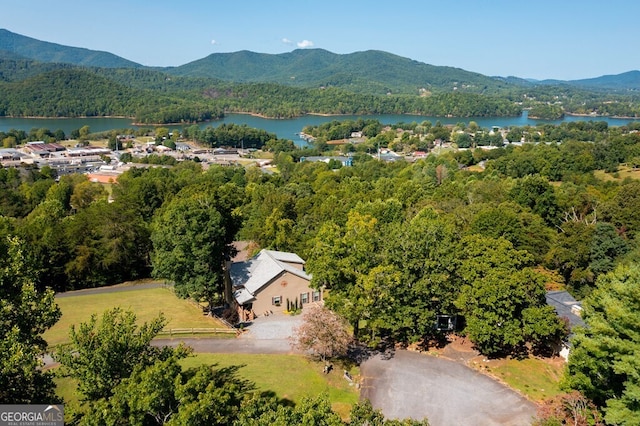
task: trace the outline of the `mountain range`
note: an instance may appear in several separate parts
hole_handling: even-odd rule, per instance
[[[382,51],[373,50],[346,54],[337,54],[321,49],[303,49],[281,54],[267,54],[245,51],[230,53],[215,53],[201,59],[176,67],[146,67],[108,52],[65,46],[31,38],[0,28],[0,60],[23,60],[38,61],[31,67],[51,68],[40,64],[67,64],[84,67],[145,69],[158,71],[175,76],[207,78],[239,83],[272,83],[303,88],[338,87],[355,92],[378,94],[386,93],[413,94],[435,92],[463,91],[472,93],[493,94],[515,87],[531,87],[547,85],[563,85],[595,90],[632,91],[640,90],[640,71],[630,71],[625,73],[571,81],[549,80],[537,81],[514,77],[504,77],[488,76],[452,67],[430,65]]]

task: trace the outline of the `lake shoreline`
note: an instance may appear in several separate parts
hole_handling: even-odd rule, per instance
[[[481,127],[490,129],[497,126],[501,128],[530,126],[534,127],[539,124],[546,123],[558,125],[565,122],[588,120],[593,120],[592,116],[588,118],[566,116],[561,120],[534,120],[528,117],[527,110],[519,117],[471,117],[463,119],[457,118],[445,118],[405,114],[345,115],[341,116],[309,114],[302,117],[290,119],[270,119],[256,114],[226,113],[224,118],[202,122],[196,124],[201,130],[209,126],[216,127],[222,124],[233,124],[252,128],[261,129],[274,134],[281,139],[291,139],[296,145],[306,146],[307,142],[299,137],[299,133],[307,126],[317,126],[335,120],[352,120],[367,119],[378,120],[384,125],[391,125],[401,122],[417,122],[430,121],[434,123],[439,121],[444,125],[454,125],[462,121],[474,121]],[[18,118],[0,117],[0,132],[8,132],[12,129],[29,132],[33,129],[47,128],[51,131],[62,130],[68,135],[73,131],[85,126],[90,126],[90,133],[107,132],[113,130],[138,129],[147,127],[151,129],[151,125],[137,126],[133,124],[130,118],[104,118],[100,117],[80,118],[57,118],[53,119],[35,118]],[[629,124],[628,119],[619,120],[606,117],[600,119],[607,122],[609,126],[625,126]],[[191,125],[163,125],[175,129]]]
[[[496,118],[500,119],[507,118],[515,118],[522,117],[524,112],[517,116],[476,117],[472,117],[430,116],[412,113],[390,114],[343,114],[321,113],[310,112],[298,116],[285,118],[279,117],[271,117],[263,114],[246,111],[234,111],[230,112],[225,112],[223,117],[197,122],[150,123],[142,123],[134,121],[136,117],[122,116],[80,116],[76,117],[46,116],[0,116],[0,120],[5,119],[44,120],[86,120],[113,119],[132,120],[130,126],[141,127],[147,126],[151,127],[170,126],[204,125],[217,122],[224,121],[228,115],[245,115],[266,120],[295,120],[307,117],[351,117],[355,116],[364,117],[372,117],[384,115],[390,115],[409,116],[442,119],[469,119],[473,121],[479,118],[486,118],[484,119]],[[580,117],[594,119],[634,120],[640,120],[640,117],[618,116],[583,114],[565,112],[565,116],[574,117]],[[528,116],[529,119],[540,121],[542,120],[551,121],[562,121],[564,118],[554,119],[541,118],[533,116]]]

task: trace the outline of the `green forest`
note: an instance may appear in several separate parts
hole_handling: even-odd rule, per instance
[[[544,301],[547,289],[566,289],[585,304],[584,320],[591,328],[576,331],[574,355],[570,359],[564,387],[582,392],[613,425],[637,420],[637,336],[640,239],[640,184],[635,171],[640,163],[640,134],[636,125],[609,127],[605,122],[579,122],[508,129],[507,138],[531,140],[536,143],[447,151],[412,162],[404,160],[386,163],[366,153],[372,144],[410,144],[443,133],[440,123],[400,123],[386,133],[376,121],[362,120],[350,122],[337,121],[306,131],[319,137],[318,151],[333,132],[364,131],[375,141],[353,151],[354,164],[298,162],[301,151],[263,131],[234,126],[193,132],[190,136],[214,147],[244,137],[272,153],[278,172],[269,174],[257,167],[211,166],[205,170],[200,162],[182,161],[172,167],[134,168],[122,174],[110,188],[89,181],[84,175],[57,176],[52,168],[0,168],[0,230],[2,301],[4,345],[29,345],[34,356],[47,348],[39,335],[57,319],[51,292],[102,286],[150,276],[171,280],[179,296],[218,305],[222,301],[223,261],[232,255],[231,241],[251,240],[259,247],[298,253],[307,263],[314,287],[327,289],[326,305],[348,321],[358,342],[371,348],[415,344],[428,347],[446,337],[435,325],[439,315],[457,316],[459,331],[488,357],[551,356],[553,344],[567,336],[567,326]],[[16,360],[2,371],[3,379],[32,383],[16,401],[43,397],[34,390],[47,381],[48,373],[35,373]],[[145,362],[149,368],[176,370],[177,353],[155,354]],[[198,375],[222,374],[234,390],[235,376],[207,370],[181,375],[183,391],[197,385]],[[472,123],[460,124],[476,147],[487,131]],[[21,320],[7,313],[19,308],[31,312]],[[86,397],[99,402],[110,396],[97,392]],[[137,381],[152,380],[154,370],[144,371]],[[27,321],[41,313],[35,328]],[[444,140],[457,133],[449,128]],[[117,392],[132,392],[123,386]]]
[[[436,67],[428,72],[432,82],[410,92],[403,90],[379,90],[386,82],[377,81],[377,68],[363,66],[363,75],[356,81],[342,82],[338,80],[326,83],[312,82],[300,85],[288,85],[279,81],[223,80],[198,74],[173,75],[167,70],[132,68],[114,68],[84,67],[65,64],[41,63],[30,60],[0,57],[0,116],[15,117],[80,117],[125,116],[144,124],[194,123],[222,117],[225,113],[248,112],[274,118],[289,118],[309,114],[411,114],[440,117],[496,117],[521,115],[524,108],[531,109],[531,116],[543,119],[555,119],[567,114],[602,116],[637,117],[640,113],[640,99],[635,91],[592,89],[571,85],[527,85],[499,83],[483,76],[467,73],[474,83],[455,83],[447,67]],[[416,74],[411,66],[392,56],[384,56],[388,67],[401,67],[403,73]]]

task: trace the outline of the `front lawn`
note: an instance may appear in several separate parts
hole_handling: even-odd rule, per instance
[[[189,368],[204,364],[211,365],[215,364],[219,367],[225,367],[235,365],[241,366],[238,372],[242,377],[254,382],[258,390],[274,392],[278,398],[285,399],[298,403],[305,396],[316,396],[322,393],[327,393],[332,404],[332,408],[343,418],[347,418],[352,405],[357,403],[359,396],[359,391],[355,384],[350,384],[343,376],[343,370],[336,364],[333,369],[328,375],[322,372],[324,364],[310,360],[306,357],[300,355],[250,354],[205,354],[201,353],[182,361],[183,366]],[[351,377],[359,376],[359,369],[355,367],[350,370]]]
[[[559,382],[562,376],[566,364],[561,358],[543,359],[531,357],[522,360],[510,359],[504,359],[492,360],[480,366],[480,369],[498,378],[503,381],[512,388],[517,390],[532,400],[538,402],[557,395],[563,393],[560,389]]]
[[[214,365],[218,367],[239,366],[238,375],[254,383],[259,391],[272,391],[279,399],[284,399],[297,403],[305,396],[316,396],[322,393],[326,393],[331,401],[333,409],[344,419],[348,418],[351,407],[359,400],[359,391],[354,384],[350,384],[343,376],[343,371],[337,364],[330,374],[323,374],[322,370],[324,364],[312,361],[305,357],[300,355],[222,354],[196,354],[180,362],[185,369],[196,367],[203,364]],[[59,378],[55,379],[57,387],[57,393],[64,398],[65,403],[75,407],[79,403],[75,390],[77,382],[69,378]],[[349,370],[352,377],[356,378],[359,373],[359,368],[355,367]]]
[[[81,292],[67,297],[56,297],[56,301],[62,312],[61,320],[45,333],[44,337],[50,346],[68,342],[69,329],[72,325],[76,325],[89,320],[92,314],[101,315],[105,310],[120,307],[125,310],[132,310],[140,323],[147,322],[158,316],[159,313],[163,313],[168,322],[164,329],[197,328],[209,328],[224,329],[228,328],[212,317],[204,316],[200,307],[183,299],[179,299],[170,288],[149,288],[137,290],[131,290],[127,287],[123,287],[123,291],[95,294],[85,294]],[[186,337],[183,333],[180,337]]]

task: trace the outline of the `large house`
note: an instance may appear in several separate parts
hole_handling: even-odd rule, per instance
[[[258,255],[245,261],[231,263],[229,269],[229,278],[227,298],[229,303],[237,309],[240,322],[250,321],[257,316],[275,312],[283,312],[295,306],[302,308],[309,303],[322,301],[322,292],[310,287],[311,276],[304,271],[305,261],[296,254],[292,253],[268,250],[261,250]]]

